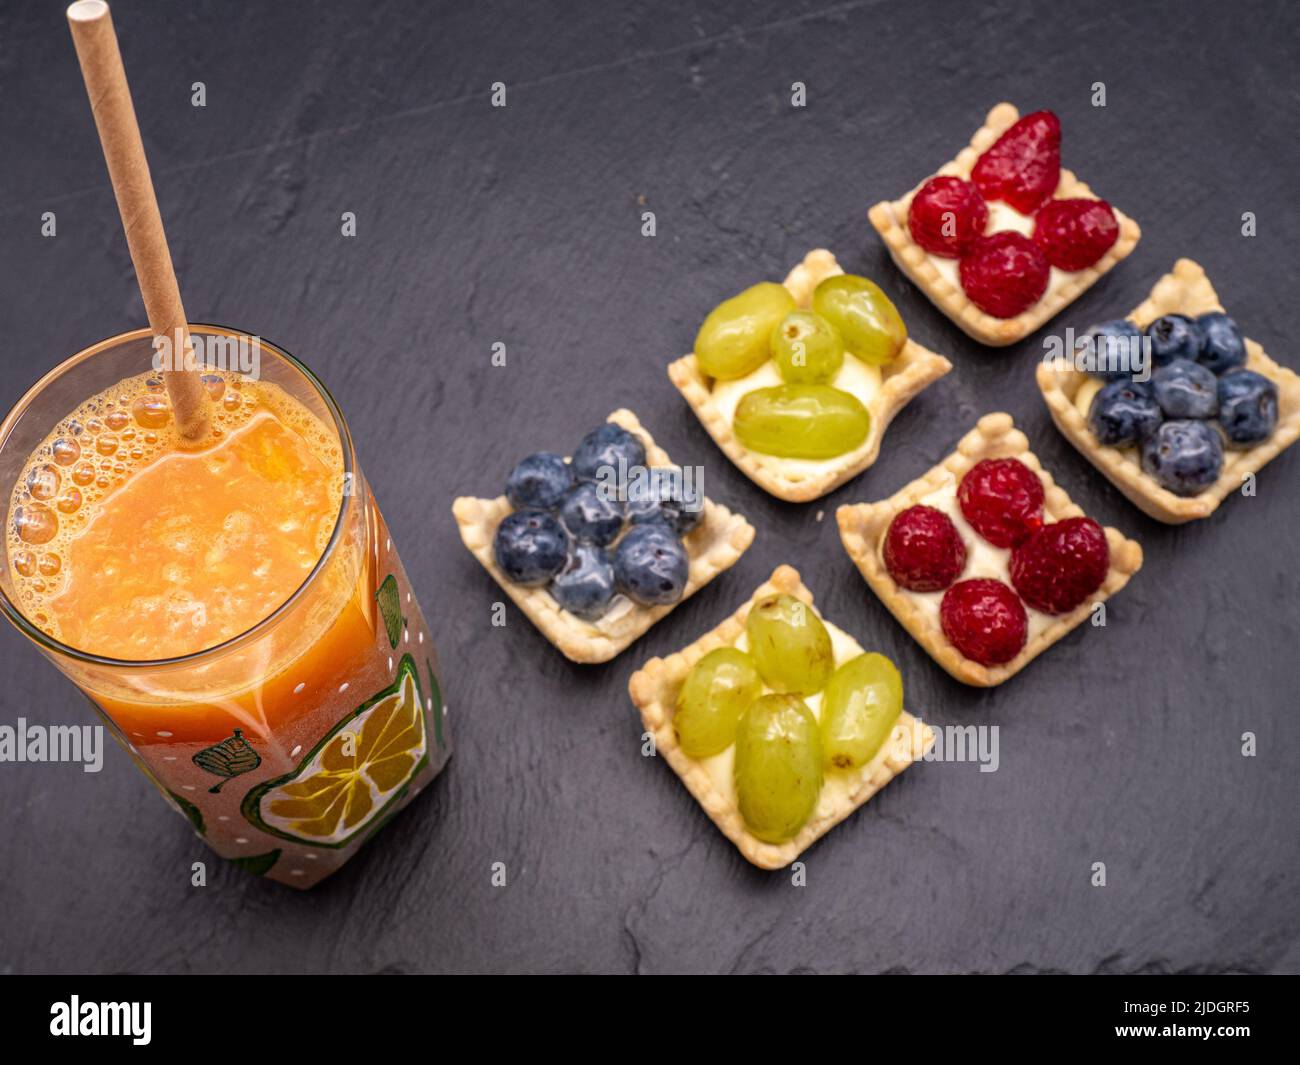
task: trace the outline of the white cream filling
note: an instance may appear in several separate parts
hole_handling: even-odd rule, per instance
[[[562,611],[577,621],[582,622],[599,632],[615,638],[622,632],[625,622],[637,609],[637,604],[621,593],[616,592],[606,612],[594,621],[586,621],[561,608]]]
[[[863,766],[853,770],[838,770],[830,768],[825,769],[823,787],[818,800],[817,812],[823,812],[840,803],[856,789],[861,780],[873,774],[878,761],[883,758],[892,740],[887,737],[880,750]],[[733,775],[735,749],[733,744],[717,755],[697,760],[709,775],[714,787],[734,804],[738,801]],[[849,635],[834,625],[822,619],[832,643],[835,668],[864,653],[863,648]],[[816,719],[820,720],[822,692],[802,698]],[[741,651],[748,651],[747,633],[742,632],[733,645]],[[764,686],[763,694],[770,694],[772,689]]]
[[[963,516],[956,497],[957,481],[950,474],[950,480],[942,487],[920,499],[917,505],[926,505],[942,511],[950,517],[966,547],[967,555],[966,566],[957,579],[962,580],[981,578],[998,579],[1010,587],[1009,566],[1011,550],[996,547],[979,535]],[[940,628],[940,606],[946,590],[926,593],[900,589],[900,593],[909,597],[936,628]],[[1027,614],[1027,641],[1035,638],[1053,621],[1053,617],[1023,604]],[[1052,519],[1044,513],[1044,523],[1050,523]]]
[[[1099,378],[1088,376],[1079,386],[1075,394],[1074,403],[1082,416],[1087,419],[1093,399],[1105,383]]]
[[[988,203],[989,215],[985,235],[1007,230],[1013,230],[1027,237],[1031,236],[1034,228],[1034,217],[1020,213],[1003,201],[992,201]],[[927,257],[943,277],[959,291],[963,291],[960,281],[958,260],[927,253]],[[1059,289],[1069,280],[1077,276],[1077,271],[1064,271],[1052,266],[1050,270],[1049,282],[1043,298]]]
[[[714,406],[728,424],[734,424],[735,412],[742,398],[754,390],[782,385],[784,381],[774,360],[769,359],[749,374],[737,379],[714,382],[710,398]],[[828,384],[859,399],[868,410],[882,386],[881,368],[866,364],[846,351],[843,364]],[[793,459],[754,452],[755,456],[766,465],[788,474],[815,475],[840,464],[844,455],[822,460]]]

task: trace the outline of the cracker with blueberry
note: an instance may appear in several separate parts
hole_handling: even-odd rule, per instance
[[[983,687],[998,685],[1015,675],[1046,649],[1094,615],[1099,605],[1121,590],[1143,564],[1140,544],[1087,517],[1045,470],[1007,413],[990,413],[981,418],[947,458],[887,500],[839,507],[837,518],[844,547],[874,593],[940,666],[963,683]]]
[[[944,314],[970,336],[990,346],[1004,346],[1020,340],[1060,312],[1133,251],[1142,234],[1136,222],[1098,197],[1069,170],[1061,167],[1061,127],[1056,114],[1042,110],[1022,117],[1011,103],[995,105],[967,147],[932,176],[899,199],[873,205],[868,215],[896,264]]]
[[[1201,265],[1182,258],[1127,318],[1104,322],[1089,329],[1081,344],[1083,361],[1043,363],[1037,369],[1038,384],[1055,425],[1080,452],[1146,514],[1164,523],[1179,524],[1208,517],[1223,501],[1300,436],[1300,376],[1277,363],[1228,316]]]
[[[581,440],[571,458],[542,451],[522,459],[508,476],[504,494],[493,499],[461,497],[454,501],[453,512],[463,543],[525,615],[568,659],[580,663],[600,663],[615,657],[676,606],[737,562],[754,538],[754,530],[744,517],[704,497],[698,485],[660,449],[632,411],[619,409]]]

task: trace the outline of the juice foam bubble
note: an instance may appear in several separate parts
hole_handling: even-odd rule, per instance
[[[11,493],[6,530],[6,556],[20,609],[47,634],[68,642],[60,599],[78,577],[72,562],[75,546],[120,490],[173,454],[196,455],[181,444],[163,383],[156,374],[145,373],[125,380],[90,398],[57,424],[30,456]],[[270,382],[249,380],[236,373],[208,373],[204,379],[212,402],[212,443],[199,453],[214,477],[221,477],[230,459],[222,444],[267,415],[292,434],[328,476],[315,476],[315,491],[290,479],[276,485],[286,504],[307,509],[280,523],[277,533],[305,576],[329,542],[342,501],[342,451],[335,434],[286,392]],[[190,573],[172,564],[170,586],[156,588],[153,595],[136,594],[120,606],[174,620],[176,629],[201,630],[208,606],[189,586],[191,573],[238,558],[254,582],[266,575],[249,548],[255,519],[240,508],[224,513],[218,529],[168,528],[157,550],[194,553]],[[266,596],[248,596],[247,608],[258,616],[240,617],[240,602],[222,587],[223,615],[236,632],[218,631],[217,643],[253,625],[268,612]],[[254,472],[276,481],[276,454],[253,455]],[[81,649],[118,657],[151,658],[157,653],[123,654],[123,644],[112,648],[88,646]],[[105,584],[105,600],[112,602],[112,572],[80,576]],[[167,653],[188,653],[201,647],[166,646]]]

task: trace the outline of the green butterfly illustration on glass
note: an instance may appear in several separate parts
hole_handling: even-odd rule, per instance
[[[441,750],[444,746],[443,733],[443,712],[441,690],[430,662],[426,658],[426,668],[428,679],[428,690],[437,747]]]
[[[275,865],[283,852],[278,848],[264,854],[230,859],[233,864],[245,872],[255,876],[265,876]]]
[[[256,769],[261,763],[261,757],[243,736],[241,730],[236,727],[232,736],[195,754],[192,759],[194,764],[205,771],[225,778],[207,790],[216,795],[230,779]]]
[[[395,649],[402,635],[406,622],[401,612],[400,595],[398,584],[394,575],[388,574],[380,585],[375,595],[391,647]]]
[[[203,836],[206,830],[205,822],[201,811],[191,802],[175,792],[165,791],[166,795],[173,801],[176,807],[187,819],[198,835]]]

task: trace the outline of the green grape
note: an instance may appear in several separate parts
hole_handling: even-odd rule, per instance
[[[890,659],[878,653],[866,653],[847,661],[834,672],[826,686],[821,706],[820,729],[827,766],[840,769],[859,768],[875,756],[897,721],[903,707],[903,689],[901,675]]]
[[[820,734],[815,716],[799,697],[788,694],[770,694],[754,701],[742,717],[737,729],[733,775],[740,812],[750,832],[767,843],[781,843],[796,835],[815,809],[823,782],[823,759]]]
[[[673,724],[682,752],[693,758],[704,758],[720,753],[734,742],[737,723],[746,709],[762,692],[762,682],[752,659],[749,655],[733,647],[722,647],[707,653],[691,670],[678,694]]]
[[[733,427],[738,439],[747,449],[781,457],[816,460],[831,458],[853,450],[866,441],[870,428],[870,414],[860,400],[850,393],[822,384],[787,384],[750,391],[742,397],[735,411]]]
[[[769,343],[772,331],[795,306],[794,298],[784,286],[773,282],[762,282],[721,303],[707,316],[696,337],[694,353],[703,373],[718,380],[727,380],[743,377],[759,367],[770,355]]]
[[[834,660],[831,638],[820,618],[808,604],[788,594],[777,594],[763,598],[751,608],[746,623],[750,653],[760,675],[766,684],[777,692],[793,692],[806,695],[821,691],[831,676]]]
[[[822,316],[806,311],[794,311],[786,316],[772,333],[770,344],[771,353],[783,380],[789,383],[828,383],[843,365],[844,345],[837,331]]]
[[[856,275],[838,275],[824,279],[813,293],[813,309],[838,330],[848,351],[870,365],[885,365],[896,357],[906,342],[907,332],[904,322],[892,302],[874,282]]]

